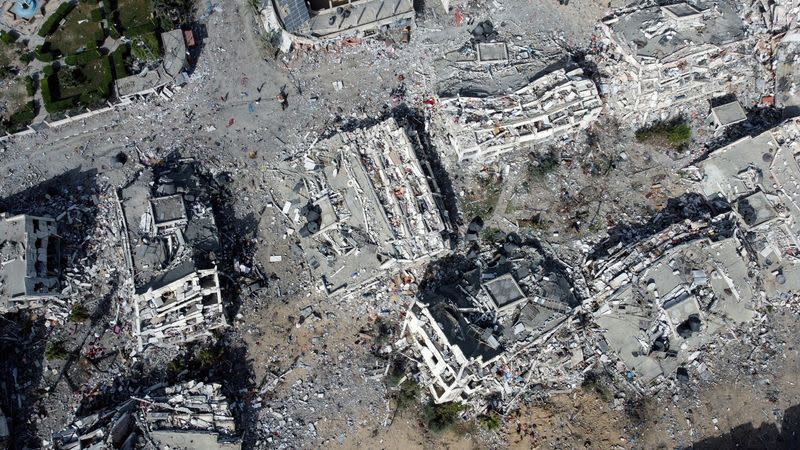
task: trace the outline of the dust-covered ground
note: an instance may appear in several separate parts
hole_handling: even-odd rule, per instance
[[[247,265],[261,267],[270,283],[250,296],[229,285],[231,328],[212,346],[215,364],[198,369],[203,378],[226,382],[246,449],[258,446],[357,448],[613,448],[653,448],[682,445],[719,436],[742,424],[781,423],[785,410],[798,403],[792,368],[797,368],[796,339],[790,329],[796,313],[779,311],[763,336],[774,349],[766,363],[760,349],[751,368],[742,366],[735,335],[720,345],[721,372],[711,381],[692,383],[678,399],[658,399],[643,412],[631,414],[631,405],[586,389],[542,399],[503,419],[500,431],[488,433],[473,422],[441,435],[424,430],[414,409],[395,414],[383,376],[386,360],[376,352],[381,336],[379,323],[397,324],[408,299],[401,292],[379,298],[359,295],[331,299],[321,293],[278,208],[290,195],[303,164],[292,157],[306,150],[322,132],[402,110],[417,111],[431,94],[460,85],[479,84],[492,90],[515,84],[563,57],[563,50],[583,46],[610,4],[575,0],[564,6],[554,0],[471,2],[459,5],[465,21],[458,27],[438,4],[426,4],[408,46],[392,35],[352,45],[310,49],[274,61],[259,31],[258,18],[249,1],[224,1],[204,22],[208,33],[192,81],[170,101],[157,97],[70,125],[3,142],[0,157],[0,194],[7,199],[33,190],[54,177],[72,173],[29,202],[17,203],[14,212],[30,212],[52,200],[52,216],[76,206],[90,210],[108,207],[110,189],[128,182],[135,172],[173,152],[200,160],[208,172],[231,174],[223,238],[231,254],[248,247]],[[74,268],[93,267],[104,286],[86,295],[87,318],[47,327],[41,317],[23,317],[2,329],[9,362],[2,368],[7,394],[2,403],[16,434],[16,448],[41,446],[79,410],[87,414],[117,396],[129,394],[148,381],[179,378],[169,370],[173,355],[131,353],[130,318],[120,317],[115,287],[121,282],[119,241],[102,212],[84,216],[75,211]],[[473,207],[489,209],[491,227],[528,228],[557,243],[600,236],[609,226],[646,217],[683,190],[674,172],[687,156],[633,142],[630,130],[602,118],[586,138],[558,148],[540,150],[473,171],[454,171],[451,177],[465,217]],[[520,71],[489,77],[479,73],[453,78],[452,54],[468,42],[472,25],[490,18],[504,38],[533,47],[536,61]],[[469,205],[484,179],[496,184],[498,175],[503,182],[485,205]],[[45,354],[48,343],[61,342],[67,355]],[[286,110],[275,99],[284,87],[289,96]],[[80,262],[93,249],[106,260]],[[129,161],[120,166],[114,158],[122,151]],[[182,357],[189,361],[198,348],[189,348]],[[30,352],[11,344],[26,341]],[[268,262],[271,255],[283,256],[279,263]]]

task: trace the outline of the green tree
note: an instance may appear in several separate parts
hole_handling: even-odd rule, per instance
[[[423,411],[422,418],[428,429],[434,432],[440,432],[446,430],[457,421],[461,412],[468,408],[460,402],[452,402],[437,404],[431,401],[424,407]]]

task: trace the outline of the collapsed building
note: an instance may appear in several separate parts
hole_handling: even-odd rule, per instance
[[[698,356],[695,352],[710,341],[716,332],[722,328],[751,320],[756,306],[757,280],[751,278],[743,243],[733,235],[734,220],[728,211],[702,220],[685,219],[642,239],[624,245],[620,243],[602,257],[587,260],[586,268],[592,279],[592,296],[586,301],[604,338],[600,348],[610,349],[618,356],[629,374],[628,378],[647,383],[661,375],[668,377],[681,367],[695,362]],[[705,367],[699,367],[702,376]]]
[[[60,237],[57,233],[56,220],[52,218],[26,215],[9,216],[3,213],[0,217],[0,253],[2,260],[0,267],[0,311],[13,311],[44,306],[45,302],[57,299],[61,293],[61,286],[59,281],[60,267]]]
[[[761,103],[766,106],[773,106],[784,109],[784,117],[792,117],[800,115],[800,72],[797,62],[800,58],[800,35],[798,35],[798,17],[800,13],[800,2],[796,0],[777,0],[766,3],[754,0],[742,5],[743,11],[742,15],[749,32],[755,37],[754,52],[757,59],[771,69],[768,73],[770,77],[764,80],[775,91],[761,98]]]
[[[795,298],[800,287],[798,279],[799,232],[800,167],[795,156],[800,152],[800,129],[795,121],[788,121],[777,127],[755,136],[747,136],[713,151],[702,160],[684,170],[685,176],[694,182],[697,191],[713,203],[731,205],[727,211],[710,212],[674,223],[646,237],[611,247],[603,256],[589,258],[586,265],[592,284],[592,296],[588,301],[607,346],[619,357],[630,377],[645,383],[662,376],[669,377],[679,369],[694,368],[702,378],[710,378],[709,368],[700,360],[701,351],[718,333],[752,321],[760,306],[785,303]]]
[[[211,336],[213,330],[226,326],[216,255],[220,248],[219,236],[208,193],[196,162],[189,160],[182,160],[172,165],[155,170],[148,167],[129,185],[121,189],[119,206],[127,243],[126,258],[133,281],[130,313],[133,318],[133,330],[140,351],[147,346],[173,348],[177,345]]]
[[[603,50],[597,57],[597,63],[603,78],[600,91],[607,98],[610,109],[624,120],[631,119],[646,123],[650,114],[673,115],[684,105],[732,93],[748,100],[753,100],[754,81],[758,66],[740,18],[733,3],[728,1],[717,2],[695,1],[663,5],[636,6],[618,10],[602,20],[599,26],[601,34],[598,44]]]
[[[156,448],[200,448],[212,450],[231,450],[242,447],[240,440],[235,434],[235,424],[228,402],[222,393],[220,384],[190,381],[174,386],[155,385],[147,389],[142,396],[133,396],[117,405],[93,414],[78,418],[63,430],[53,434],[54,448],[60,450],[115,448],[132,450],[148,443]]]
[[[599,116],[602,106],[595,83],[584,77],[581,69],[566,70],[560,69],[535,79],[525,86],[509,94],[494,96],[458,96],[440,99],[440,111],[436,120],[439,125],[442,148],[452,148],[458,161],[483,161],[520,148],[532,147],[555,138],[572,134],[587,128]]]
[[[470,401],[480,410],[486,407],[487,398],[493,398],[499,405],[507,405],[532,382],[553,385],[569,380],[569,369],[584,363],[583,355],[573,361],[573,353],[551,338],[556,331],[569,324],[573,308],[580,303],[579,289],[575,286],[571,270],[548,256],[533,244],[512,233],[501,243],[479,254],[474,248],[468,256],[449,257],[435,264],[432,285],[422,290],[406,314],[401,339],[393,345],[416,363],[421,384],[427,388],[435,402]]]
[[[307,260],[312,270],[322,281],[326,292],[330,293],[362,285],[398,262],[409,263],[419,262],[442,253],[448,248],[446,238],[449,220],[444,210],[439,188],[427,161],[418,159],[415,152],[416,138],[391,118],[375,126],[341,133],[317,143],[304,160],[308,175],[296,186],[297,200],[286,202],[283,209],[293,223],[300,237]]]
[[[788,297],[800,286],[796,281],[800,252],[800,167],[796,158],[800,150],[800,128],[795,120],[791,120],[754,137],[747,136],[712,152],[704,159],[687,169],[687,176],[696,181],[699,188],[707,195],[715,195],[724,198],[732,204],[739,218],[739,222],[753,259],[767,275],[764,279],[767,294]]]

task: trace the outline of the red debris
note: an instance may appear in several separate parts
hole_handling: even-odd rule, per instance
[[[230,118],[228,123],[227,127],[231,127],[235,122],[235,119],[234,118]]]
[[[773,106],[774,104],[774,96],[770,95],[766,96],[763,96],[761,100],[762,104],[769,106]]]
[[[455,13],[455,24],[456,26],[460,26],[462,22],[462,17],[460,12],[460,8],[457,7]]]

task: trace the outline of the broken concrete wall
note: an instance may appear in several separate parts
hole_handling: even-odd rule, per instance
[[[558,137],[571,134],[587,128],[599,115],[602,105],[594,82],[584,77],[581,68],[567,72],[563,68],[535,79],[529,84],[507,95],[488,97],[469,97],[461,96],[440,99],[441,111],[437,120],[444,148],[452,148],[459,161],[487,160],[520,148],[529,148]]]

